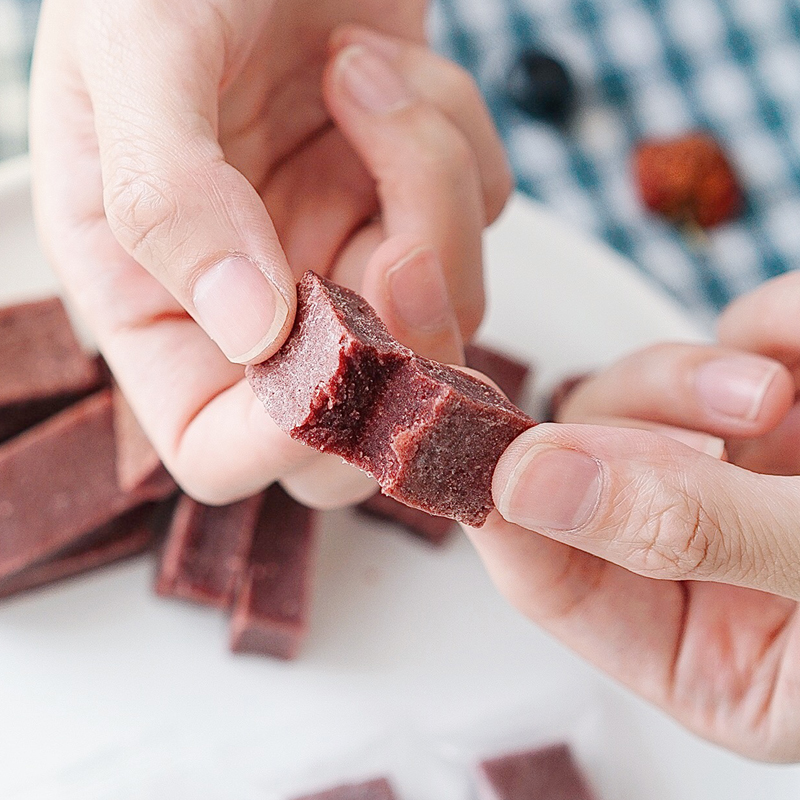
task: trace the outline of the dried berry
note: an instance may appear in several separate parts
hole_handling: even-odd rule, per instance
[[[536,51],[527,51],[521,55],[511,70],[507,80],[507,94],[519,108],[535,118],[557,124],[562,124],[568,121],[575,104],[575,90],[573,82],[565,67],[557,60],[546,54]]]
[[[735,217],[743,205],[742,192],[735,172],[724,150],[712,136],[704,132],[695,132],[676,139],[645,141],[638,146],[634,156],[634,170],[641,198],[647,207],[672,221],[693,224],[705,229],[711,228]]]

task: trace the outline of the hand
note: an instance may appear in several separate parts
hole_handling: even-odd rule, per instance
[[[223,503],[251,494],[278,479],[305,502],[320,506],[349,503],[373,490],[362,474],[293,443],[273,425],[243,379],[243,364],[261,361],[279,348],[293,323],[296,278],[309,267],[365,292],[399,337],[425,354],[451,361],[460,357],[460,336],[473,333],[483,311],[480,240],[482,227],[498,214],[510,190],[509,173],[497,136],[473,83],[458,69],[421,46],[424,0],[275,0],[271,2],[119,0],[101,4],[75,0],[50,0],[43,8],[33,70],[31,136],[36,210],[42,241],[66,288],[166,465],[189,493],[206,502]],[[331,34],[343,19],[370,23],[404,39],[393,39],[353,27]]]
[[[720,322],[721,348],[663,345],[632,356],[582,384],[564,403],[561,420],[594,424],[543,425],[524,434],[504,453],[495,473],[493,491],[498,510],[483,529],[468,531],[499,587],[519,609],[591,661],[701,735],[748,756],[775,761],[800,760],[800,522],[800,477],[800,443],[800,405],[796,404],[800,358],[800,276],[793,275],[775,281],[731,307]],[[671,439],[647,430],[604,428],[595,425],[667,426]],[[723,437],[731,464],[719,460],[721,445],[714,437]]]

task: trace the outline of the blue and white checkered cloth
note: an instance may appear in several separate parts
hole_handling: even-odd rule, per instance
[[[653,277],[701,319],[770,277],[800,266],[800,0],[434,0],[430,29],[440,50],[468,68],[477,77],[508,147],[520,188],[555,209],[580,227],[603,238]],[[643,210],[631,179],[630,156],[635,143],[643,137],[676,134],[695,127],[710,129],[726,146],[736,163],[747,192],[747,209],[743,218],[709,233],[708,242],[699,245]],[[520,52],[533,47],[551,52],[569,67],[581,90],[578,118],[566,133],[533,121],[513,107],[504,94],[505,76]],[[0,158],[25,149],[25,108],[29,65],[38,0],[0,0]]]

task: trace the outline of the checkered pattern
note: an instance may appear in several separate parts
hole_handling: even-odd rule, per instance
[[[38,0],[0,0],[0,159],[24,153],[27,146],[27,93],[33,42],[39,6]]]
[[[764,280],[800,265],[800,0],[433,0],[432,33],[440,49],[476,74],[508,146],[521,189],[541,200],[584,229],[599,236],[630,258],[701,318]],[[711,129],[730,150],[748,191],[748,206],[744,218],[710,233],[706,242],[693,241],[643,211],[631,183],[629,159],[634,144],[644,136],[676,134],[694,126]],[[581,89],[580,114],[567,135],[529,119],[510,104],[504,94],[504,78],[520,51],[532,47],[548,50],[568,64]],[[0,0],[0,158],[25,149],[26,85],[38,0]]]
[[[432,31],[443,52],[473,71],[489,101],[509,149],[520,187],[625,254],[701,318],[768,278],[800,266],[800,5],[797,0],[436,0]],[[630,177],[630,153],[641,137],[677,134],[695,126],[711,130],[728,148],[747,188],[748,200],[745,217],[708,234],[707,241],[694,241],[642,210]],[[569,66],[581,89],[580,113],[567,136],[513,109],[504,95],[504,78],[519,52],[529,47],[549,51]]]

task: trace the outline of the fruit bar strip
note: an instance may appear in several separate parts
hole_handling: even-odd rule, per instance
[[[509,355],[482,345],[473,343],[465,345],[466,366],[481,372],[495,382],[513,404],[518,404],[522,397],[526,382],[530,372],[529,366],[515,359]]]
[[[595,800],[595,796],[589,787],[587,781],[578,768],[567,745],[558,744],[549,747],[510,754],[484,761],[478,767],[479,796],[480,800],[564,800]]]
[[[152,547],[155,536],[154,529],[149,520],[153,510],[149,505],[135,510],[93,532],[89,537],[91,542],[32,566],[0,581],[0,599],[4,599],[63,580],[81,575],[116,562],[144,553]]]
[[[396,800],[396,796],[389,781],[385,778],[377,778],[362,783],[346,784],[316,793],[296,798],[294,800]]]
[[[116,446],[116,469],[119,486],[126,491],[134,490],[152,480],[164,470],[160,458],[150,442],[118,386],[114,386],[113,393],[114,419],[114,430]]]
[[[410,507],[388,496],[379,493],[356,506],[358,511],[368,516],[399,525],[406,530],[436,546],[444,544],[450,534],[455,528],[453,521],[447,518],[434,516],[424,511]]]
[[[162,499],[174,491],[175,487],[169,477],[159,476],[131,493],[120,488],[116,476],[116,449],[114,439],[112,394],[110,390],[104,390],[72,406],[0,447],[0,578],[8,576],[75,544],[88,533],[142,503]]]
[[[180,598],[201,604],[228,609],[231,605],[238,583],[245,571],[262,500],[261,495],[229,505],[218,507],[205,506],[184,495],[178,501],[162,553],[156,584],[156,591],[160,596]]]
[[[234,605],[231,623],[231,649],[235,652],[247,652],[288,659],[296,656],[307,632],[311,590],[313,551],[315,542],[314,513],[291,498],[276,484],[266,490],[246,568]]]
[[[52,299],[17,305],[0,309],[0,443],[61,410],[71,403],[99,388],[102,381],[101,371],[96,359],[84,351],[75,336],[63,305],[57,297]]]
[[[498,460],[510,442],[535,423],[493,388],[455,369],[419,357],[392,338],[372,308],[359,295],[308,272],[298,286],[298,309],[294,329],[280,351],[265,363],[246,368],[251,385],[278,426],[297,439],[321,451],[334,453],[373,476],[384,493],[410,506],[476,526],[482,525],[492,508],[491,477]]]

